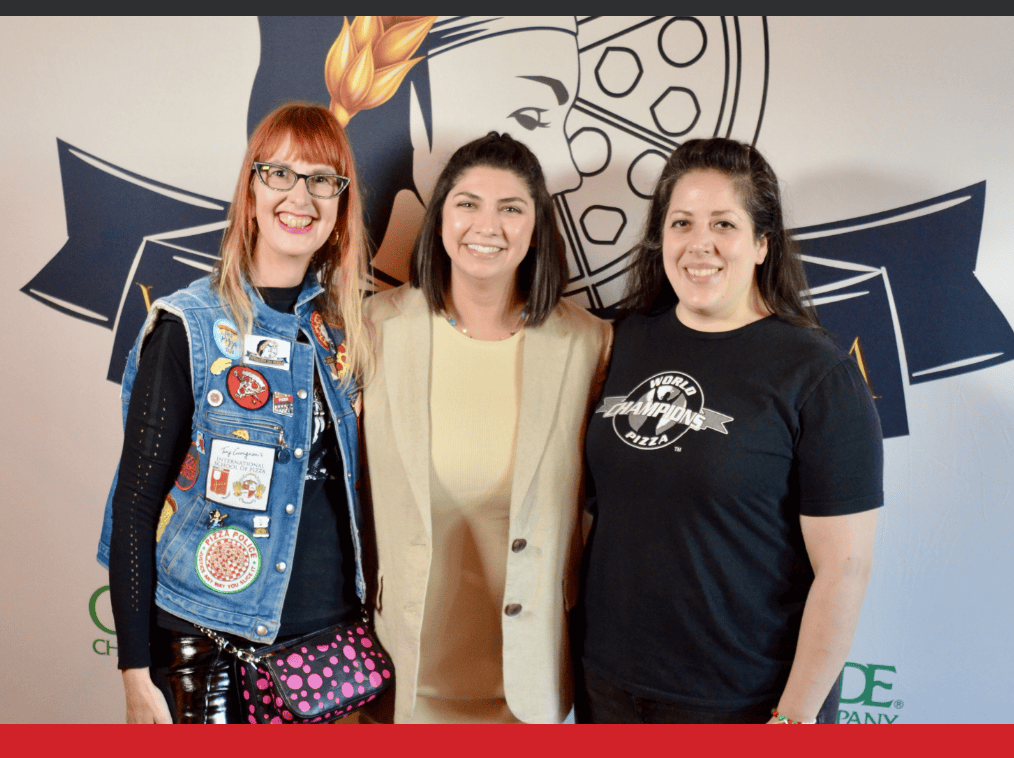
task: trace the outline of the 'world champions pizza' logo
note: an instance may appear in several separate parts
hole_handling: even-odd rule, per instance
[[[725,425],[734,419],[704,407],[703,390],[691,376],[678,372],[663,372],[644,381],[626,396],[606,397],[595,413],[603,413],[604,418],[612,418],[614,431],[626,444],[639,449],[650,449],[668,447],[689,431],[711,429],[728,435]]]

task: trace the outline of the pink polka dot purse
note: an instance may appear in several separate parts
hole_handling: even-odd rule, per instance
[[[365,618],[352,624],[342,625],[282,643],[254,650],[241,650],[212,631],[202,628],[223,649],[237,656],[237,683],[241,708],[250,723],[286,723],[291,724],[324,723],[346,716],[374,699],[393,682],[393,669],[389,657],[380,645]]]

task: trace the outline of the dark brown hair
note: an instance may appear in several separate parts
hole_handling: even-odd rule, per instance
[[[758,265],[755,276],[760,296],[771,312],[789,322],[802,326],[821,328],[813,306],[803,301],[800,293],[808,289],[804,268],[795,243],[785,229],[778,181],[769,164],[754,147],[730,139],[713,138],[689,140],[675,150],[663,169],[650,201],[642,240],[632,249],[633,261],[629,271],[625,295],[617,307],[621,312],[658,313],[674,307],[678,299],[663,269],[662,250],[664,221],[674,187],[689,172],[699,170],[716,170],[733,181],[753,225],[755,240],[767,239],[767,254],[764,261]]]
[[[411,286],[422,290],[433,313],[445,309],[445,294],[450,281],[450,261],[442,242],[442,207],[449,193],[467,170],[477,166],[482,166],[509,171],[523,181],[534,202],[535,223],[532,247],[519,266],[517,272],[518,293],[525,302],[526,326],[538,326],[546,320],[558,302],[568,279],[565,245],[556,223],[553,203],[538,159],[525,145],[504,134],[490,132],[485,136],[464,145],[453,154],[438,178],[412,253],[410,277]]]

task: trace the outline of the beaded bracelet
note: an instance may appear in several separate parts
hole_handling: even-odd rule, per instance
[[[793,720],[785,716],[778,713],[777,709],[772,709],[771,714],[780,724],[794,724],[817,723],[815,722],[808,722]]]

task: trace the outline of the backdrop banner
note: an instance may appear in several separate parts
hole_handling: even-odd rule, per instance
[[[3,454],[11,484],[2,514],[3,611],[9,639],[35,641],[7,663],[0,720],[7,722],[119,722],[125,713],[106,575],[94,559],[102,512],[122,442],[119,388],[127,355],[152,302],[212,270],[248,135],[264,115],[286,100],[303,99],[328,106],[345,125],[353,143],[376,258],[367,289],[380,290],[407,281],[409,252],[438,173],[456,147],[491,130],[506,132],[530,146],[543,164],[566,239],[570,276],[566,297],[604,317],[613,316],[652,188],[669,153],[686,139],[724,135],[757,145],[783,180],[789,222],[804,254],[811,294],[823,322],[855,357],[875,397],[885,433],[886,501],[878,527],[874,571],[844,678],[840,723],[1006,722],[1006,695],[1014,670],[1008,640],[1014,617],[1006,582],[1014,567],[1011,549],[1014,427],[1014,270],[1003,264],[1014,243],[1014,115],[1004,95],[1014,70],[1014,19],[682,17],[378,17],[372,25],[339,16],[240,18],[8,18],[0,21],[3,158],[10,170],[0,187],[9,218],[29,227],[2,240],[5,281],[0,306],[12,348],[4,374]],[[331,49],[348,38],[376,69],[397,66],[401,77],[357,75],[358,90]],[[380,50],[408,50],[415,51],[389,61]]]

